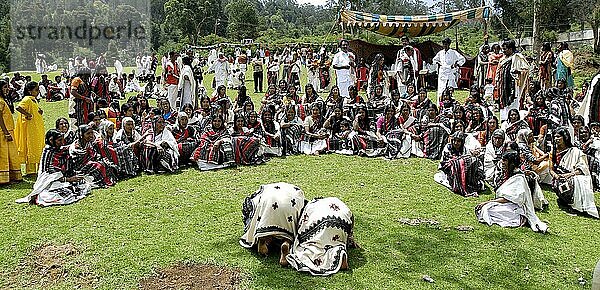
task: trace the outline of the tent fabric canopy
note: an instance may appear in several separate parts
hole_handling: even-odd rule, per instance
[[[425,36],[443,31],[461,22],[473,20],[481,20],[490,18],[490,7],[484,7],[486,6],[467,10],[433,15],[404,16],[384,15],[346,10],[345,9],[340,12],[340,16],[341,25],[360,27],[382,35],[399,38],[405,35],[411,37]]]

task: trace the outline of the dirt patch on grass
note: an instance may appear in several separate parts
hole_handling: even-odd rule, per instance
[[[139,289],[145,290],[170,289],[240,289],[240,271],[236,269],[206,264],[192,264],[180,263],[158,271],[154,276],[141,279],[139,283]]]
[[[71,244],[59,245],[50,244],[37,247],[29,254],[17,265],[16,269],[9,273],[7,281],[9,288],[48,288],[63,282],[74,284],[74,288],[96,288],[98,279],[88,266],[76,258],[81,252]]]

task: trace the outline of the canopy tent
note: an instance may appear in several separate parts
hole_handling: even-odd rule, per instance
[[[405,35],[411,37],[425,36],[443,31],[461,22],[473,20],[478,20],[489,19],[491,11],[489,7],[484,6],[467,10],[433,15],[403,16],[384,15],[352,11],[343,9],[340,13],[340,21],[342,26],[349,26],[363,28],[382,35],[399,38]]]
[[[355,55],[357,59],[363,58],[369,65],[376,54],[381,53],[384,55],[385,62],[388,66],[395,62],[397,53],[403,47],[398,45],[379,45],[373,44],[360,40],[352,40],[348,42],[350,48]],[[442,50],[443,48],[440,44],[427,40],[427,41],[416,43],[413,46],[419,49],[423,60],[427,63],[432,63],[432,60],[438,51]],[[466,63],[462,66],[473,68],[475,62],[474,58],[458,50],[459,53],[465,57]]]

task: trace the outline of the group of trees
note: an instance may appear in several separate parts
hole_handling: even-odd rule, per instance
[[[494,29],[497,34],[503,38],[512,36],[507,30],[507,28],[516,36],[532,36],[536,30],[540,32],[535,35],[537,44],[544,41],[555,41],[556,33],[570,31],[576,27],[580,30],[587,29],[593,29],[595,41],[594,47],[595,53],[600,53],[600,44],[598,36],[600,21],[600,0],[494,0],[495,13],[501,18],[504,25],[497,19],[494,19]],[[506,29],[502,26],[506,25]]]
[[[526,36],[536,27],[542,32],[539,36],[540,41],[551,40],[548,31],[560,32],[582,27],[594,29],[596,41],[595,50],[600,53],[598,38],[600,23],[600,0],[441,0],[437,1],[411,0],[328,0],[324,6],[300,5],[294,0],[150,0],[148,13],[124,4],[115,6],[119,1],[88,0],[81,3],[80,9],[65,10],[63,15],[56,13],[46,17],[58,19],[67,19],[71,17],[84,17],[91,12],[98,20],[105,14],[113,18],[104,21],[118,20],[121,14],[131,20],[131,14],[138,13],[134,18],[149,21],[150,44],[148,48],[134,48],[160,53],[181,48],[188,44],[197,45],[208,45],[223,41],[237,42],[243,39],[250,38],[263,43],[280,43],[298,41],[310,41],[317,42],[327,35],[339,35],[339,27],[336,22],[340,8],[345,7],[354,10],[393,15],[412,15],[456,11],[480,6],[483,2],[493,6],[493,11],[498,17],[491,18],[490,33],[499,38]],[[30,48],[10,46],[10,5],[44,1],[40,6],[59,5],[60,1],[24,0],[0,0],[0,17],[0,71],[7,71],[11,57],[28,57],[32,53]],[[55,62],[63,65],[66,58],[79,54],[92,54],[96,52],[86,50],[85,46],[77,43],[62,43],[50,55],[50,63]],[[108,43],[104,49],[118,57],[132,57],[115,44]],[[360,33],[354,37],[364,37],[369,33]],[[33,58],[27,64],[33,67]],[[27,15],[26,10],[17,15]]]

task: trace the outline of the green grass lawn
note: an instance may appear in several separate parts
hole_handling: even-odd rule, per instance
[[[95,190],[92,195],[73,205],[47,208],[17,204],[13,201],[30,193],[33,180],[1,188],[0,203],[0,287],[7,288],[10,275],[35,247],[46,244],[74,244],[81,253],[74,258],[78,263],[87,265],[99,280],[94,286],[103,289],[136,289],[139,279],[153,274],[155,270],[183,261],[210,263],[238,268],[244,273],[242,287],[263,289],[589,289],[593,268],[600,257],[599,221],[582,216],[575,216],[557,206],[555,193],[544,191],[551,207],[537,215],[550,226],[550,232],[545,235],[535,233],[527,228],[508,229],[480,224],[475,220],[474,207],[479,202],[493,198],[493,193],[482,194],[479,198],[466,198],[456,195],[433,181],[438,162],[416,158],[390,161],[352,156],[326,155],[322,156],[297,156],[272,159],[264,165],[205,172],[192,168],[165,175],[144,175],[120,182],[110,189]],[[350,270],[325,278],[314,277],[279,267],[277,257],[263,258],[239,246],[238,241],[243,232],[241,206],[243,199],[262,184],[281,181],[296,184],[304,190],[308,198],[334,196],[345,202],[355,214],[355,237],[362,248],[349,250]],[[66,115],[66,102],[48,103],[42,102],[46,127],[50,129],[57,117]],[[74,289],[78,270],[74,265],[68,275],[53,289]],[[437,220],[440,224],[411,226],[399,222],[399,218],[425,218]],[[462,232],[454,229],[458,225],[472,226],[474,231]],[[433,285],[421,279],[424,274],[436,279]],[[581,276],[589,282],[583,287],[577,282]],[[24,276],[16,280],[25,283],[28,277]],[[249,92],[253,92],[252,83],[248,81]],[[256,102],[262,96],[252,95]]]

